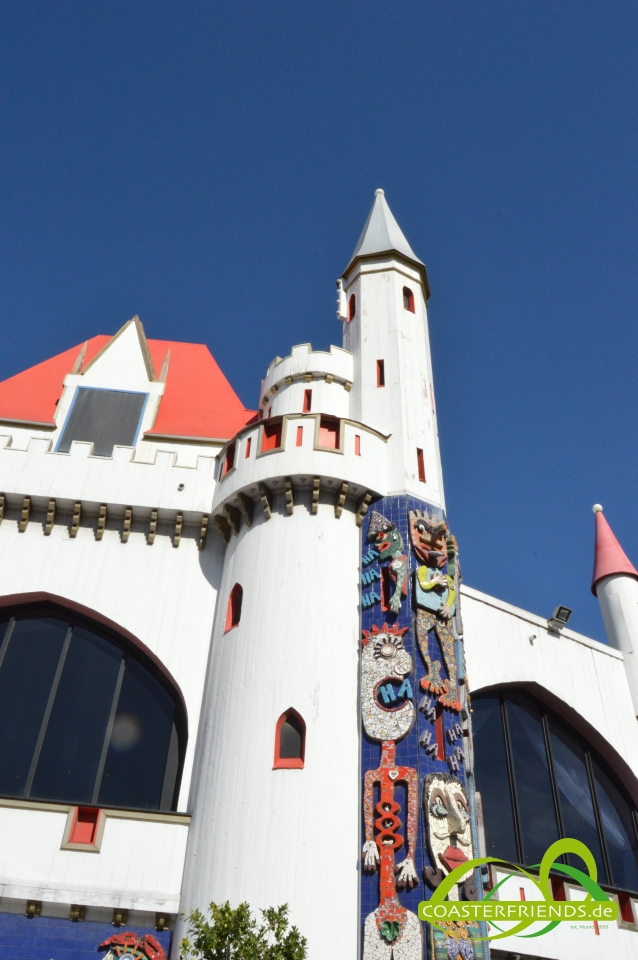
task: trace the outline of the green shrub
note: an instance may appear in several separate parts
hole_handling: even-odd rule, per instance
[[[210,920],[198,910],[192,911],[188,919],[189,935],[181,941],[181,960],[307,960],[307,941],[294,926],[289,929],[288,904],[262,910],[263,922],[258,925],[247,903],[242,903],[234,910],[228,901],[222,905],[211,903],[209,908]]]

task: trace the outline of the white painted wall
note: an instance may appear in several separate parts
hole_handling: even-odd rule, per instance
[[[636,648],[638,641],[638,581],[633,577],[621,575],[613,575],[604,578],[597,583],[596,589],[607,634],[610,644],[622,654],[627,681],[632,699],[634,714],[638,715],[638,654]]]
[[[249,902],[254,909],[288,902],[292,919],[309,941],[310,960],[356,956],[358,929],[359,804],[358,661],[359,642],[358,577],[360,533],[349,510],[336,520],[332,504],[321,504],[317,516],[310,515],[308,500],[287,517],[280,497],[270,521],[256,515],[256,524],[229,541],[216,620],[193,799],[193,818],[185,869],[182,909],[203,908],[211,901]],[[307,726],[305,769],[273,770],[275,728],[278,717],[292,705],[305,719]],[[224,635],[223,628],[228,594],[236,581],[244,588],[241,624]]]

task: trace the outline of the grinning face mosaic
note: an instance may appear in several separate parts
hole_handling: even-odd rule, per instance
[[[417,556],[421,562],[430,567],[442,567],[447,559],[447,542],[448,528],[446,523],[433,514],[429,515],[427,511],[413,510],[409,512],[410,534],[412,545]]]
[[[363,725],[368,736],[377,741],[398,740],[405,736],[412,727],[415,715],[411,685],[408,678],[412,668],[412,658],[404,648],[403,637],[408,628],[389,627],[384,623],[382,627],[373,626],[371,631],[363,631],[362,673],[362,709]]]
[[[473,857],[469,805],[465,789],[460,781],[453,775],[444,773],[428,774],[423,782],[422,802],[427,828],[427,839],[431,862],[436,868],[426,868],[426,878],[431,886],[437,886],[446,874]],[[467,899],[473,899],[471,888],[471,872],[465,877],[464,892]],[[450,899],[458,899],[458,889],[452,889],[449,895]]]

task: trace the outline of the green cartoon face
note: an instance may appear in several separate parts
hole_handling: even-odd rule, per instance
[[[389,557],[397,556],[403,552],[403,543],[401,535],[395,527],[378,534],[375,543],[376,548],[379,552],[379,560],[381,561]]]

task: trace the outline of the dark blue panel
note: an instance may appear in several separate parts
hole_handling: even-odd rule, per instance
[[[76,923],[64,919],[41,917],[30,919],[21,915],[0,913],[0,960],[99,960],[106,955],[106,951],[98,952],[99,944],[118,932],[131,931],[141,937],[145,934],[152,934],[163,947],[168,958],[170,953],[171,933],[133,926],[116,929],[111,924],[86,921]]]

